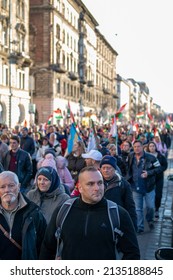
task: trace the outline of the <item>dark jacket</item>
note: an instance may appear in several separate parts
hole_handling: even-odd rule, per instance
[[[76,184],[78,180],[78,175],[81,169],[86,166],[85,159],[80,156],[77,157],[72,154],[74,153],[71,153],[66,157],[68,161],[68,166],[67,166],[71,174],[73,179],[74,179],[75,183]]]
[[[16,168],[16,173],[19,179],[19,181],[21,184],[21,188],[26,188],[30,182],[32,175],[33,170],[31,157],[30,157],[29,153],[28,153],[23,150],[19,148],[16,154],[17,159]],[[4,170],[9,170],[9,165],[11,157],[11,151],[8,151],[3,161]]]
[[[105,192],[104,197],[105,195],[105,198],[117,203],[117,204],[121,206],[127,210],[133,222],[135,229],[137,229],[137,218],[134,200],[133,200],[131,188],[130,184],[123,178],[120,175],[116,174],[115,174],[113,178],[109,181],[104,180]]]
[[[22,200],[23,206],[18,209],[15,214],[13,223],[11,231],[11,236],[18,244],[22,246],[22,251],[15,246],[0,230],[0,260],[15,260],[19,259],[26,260],[34,260],[38,259],[39,252],[46,228],[46,222],[38,206],[34,203],[29,200],[20,193],[20,203]],[[8,224],[3,214],[3,210],[0,206],[0,224],[4,227],[6,231],[10,233],[10,229]]]
[[[83,202],[81,198],[77,198],[73,205],[64,222],[62,229],[62,238],[63,242],[62,259],[65,260],[104,260],[115,259],[115,245],[113,241],[112,232],[107,210],[107,200],[103,199],[96,204],[88,204]],[[119,238],[117,246],[124,255],[123,259],[131,260],[134,259],[140,259],[140,256],[138,244],[134,228],[131,220],[127,211],[119,206],[120,225],[120,229],[124,234]],[[41,248],[40,259],[55,259],[57,241],[55,237],[56,225],[56,220],[58,208],[54,213],[46,231],[45,237]]]
[[[34,139],[28,135],[24,137],[22,136],[20,141],[20,145],[21,149],[27,152],[32,156],[34,154],[35,150],[35,146]]]
[[[158,160],[155,156],[150,153],[144,151],[143,158],[144,158],[143,165],[143,170],[146,170],[148,175],[146,179],[144,179],[146,184],[146,192],[148,192],[152,191],[155,187],[156,175],[160,173],[161,172],[161,168],[160,164]],[[127,178],[130,183],[132,183],[131,184],[133,188],[133,177],[132,166],[135,155],[133,151],[132,153],[129,154],[128,163],[128,173]],[[135,191],[137,190],[135,189],[134,189]]]
[[[170,148],[171,144],[171,138],[169,134],[170,133],[161,133],[160,135],[161,141],[165,143],[168,149]]]

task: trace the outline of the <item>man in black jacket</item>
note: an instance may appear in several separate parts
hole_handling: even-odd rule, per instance
[[[116,160],[117,159],[112,156],[107,155],[102,158],[102,159],[100,163],[100,170],[104,180],[105,193],[104,194],[105,198],[110,200],[116,203],[121,206],[127,210],[131,218],[135,228],[136,231],[137,229],[137,217],[136,212],[135,205],[132,194],[131,187],[127,180],[124,179],[120,174],[117,169],[117,165]]]
[[[33,260],[38,259],[39,254],[41,245],[46,227],[46,221],[42,214],[37,205],[29,200],[21,194],[20,189],[20,184],[18,178],[16,174],[10,171],[5,171],[0,174],[0,260]]]
[[[11,148],[7,153],[3,161],[3,164],[4,170],[8,170],[14,172],[18,176],[20,184],[21,184],[21,189],[20,187],[21,192],[26,192],[32,177],[32,172],[33,168],[32,165],[32,161],[29,153],[25,151],[20,148],[20,138],[17,136],[13,135],[10,139],[10,148]]]
[[[66,260],[115,260],[115,243],[113,239],[112,230],[108,216],[107,201],[104,197],[104,189],[103,178],[100,172],[95,167],[89,166],[81,169],[79,176],[79,189],[81,196],[75,200],[63,224],[61,234],[61,240],[63,241],[63,245],[61,259]],[[124,235],[119,236],[117,246],[123,255],[123,259],[129,260],[140,259],[140,254],[136,235],[133,224],[127,211],[120,206],[118,206],[120,222],[120,230]],[[57,244],[56,238],[55,238],[57,214],[60,209],[56,209],[48,226],[42,246],[40,255],[40,259],[55,259]]]
[[[128,163],[128,180],[130,183],[132,188],[134,201],[136,206],[137,219],[138,233],[143,233],[144,229],[144,200],[145,198],[146,210],[146,219],[148,223],[150,230],[154,229],[154,212],[155,204],[154,206],[155,197],[156,175],[162,171],[160,164],[157,158],[153,155],[144,151],[142,142],[139,140],[134,140],[133,146],[134,152],[129,154]]]

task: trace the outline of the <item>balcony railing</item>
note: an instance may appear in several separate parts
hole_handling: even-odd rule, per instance
[[[89,87],[94,87],[94,81],[92,80],[88,80],[87,85]]]
[[[72,71],[68,72],[68,77],[73,81],[77,80],[78,78],[78,74]]]
[[[110,93],[110,90],[108,88],[104,87],[103,88],[103,93],[107,95],[111,94]]]
[[[52,70],[58,73],[66,73],[67,70],[66,69],[64,65],[60,63],[56,63],[58,64],[52,64],[50,67]]]

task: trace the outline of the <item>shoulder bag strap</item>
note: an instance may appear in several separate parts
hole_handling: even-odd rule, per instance
[[[5,230],[3,226],[0,224],[0,228],[4,235],[19,249],[22,250],[22,247],[11,237],[10,237],[9,233]]]

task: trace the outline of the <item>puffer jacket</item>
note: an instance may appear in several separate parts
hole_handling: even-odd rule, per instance
[[[148,175],[146,179],[146,191],[148,192],[152,191],[155,187],[156,175],[163,171],[160,164],[158,160],[155,156],[150,153],[144,151],[144,155],[143,170],[146,170]],[[128,173],[127,178],[130,183],[132,183],[133,179],[132,168],[133,160],[135,155],[133,151],[132,153],[129,154],[128,159]]]
[[[17,248],[3,233],[0,229],[0,259],[5,260],[15,260],[19,259],[26,260],[34,260],[38,259],[38,257],[46,228],[46,221],[39,208],[37,205],[29,200],[20,193],[19,194],[19,199],[20,205],[15,214],[13,222],[11,225],[8,224],[4,215],[2,207],[0,207],[0,223],[4,228],[12,237],[18,244],[22,246],[22,251]]]

